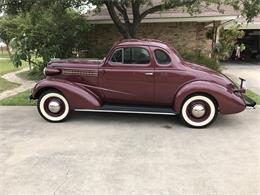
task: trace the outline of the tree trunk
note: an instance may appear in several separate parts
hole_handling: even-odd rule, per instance
[[[9,57],[11,58],[11,53],[10,49],[9,44],[5,44],[8,46],[6,46]]]
[[[129,33],[132,39],[133,38],[137,38],[137,35],[136,35],[138,31],[140,25],[140,21],[134,21],[130,27],[129,29]]]
[[[219,25],[221,24],[217,23],[219,22],[213,21],[213,31],[212,42],[212,46],[211,57],[216,60],[217,60],[217,45],[219,41]]]
[[[171,8],[180,7],[185,6],[183,5],[189,6],[193,5],[198,0],[180,1],[162,1],[161,4],[153,6],[153,7],[147,9],[141,13],[140,12],[140,6],[146,4],[145,1],[137,0],[125,1],[127,0],[116,1],[108,0],[104,0],[100,2],[102,2],[105,4],[112,19],[118,30],[123,36],[123,37],[127,39],[131,38],[135,38],[139,28],[141,22],[147,15],[166,9],[166,10]],[[129,3],[132,5],[133,20],[132,24],[130,21],[127,10]],[[124,21],[123,23],[122,21],[122,17]]]
[[[28,57],[28,63],[30,72],[32,70],[32,66],[31,57]]]

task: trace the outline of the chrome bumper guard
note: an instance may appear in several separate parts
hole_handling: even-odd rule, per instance
[[[246,90],[246,85],[245,87],[246,80],[242,78],[238,78],[240,79],[240,89],[237,91],[240,91],[243,95],[246,103],[246,106],[249,107],[255,108],[256,104],[256,102],[252,99],[249,97],[243,94],[247,91]]]
[[[245,103],[246,101],[246,106],[249,107],[255,108],[256,104],[256,102],[252,99],[245,95],[244,94]]]

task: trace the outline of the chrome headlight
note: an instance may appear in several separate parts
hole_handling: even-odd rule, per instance
[[[46,66],[43,70],[43,73],[46,78]]]

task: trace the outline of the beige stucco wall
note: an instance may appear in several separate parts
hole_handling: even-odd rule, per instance
[[[198,50],[206,54],[209,54],[211,49],[211,41],[206,38],[206,33],[208,29],[204,27],[209,23],[184,22],[186,23],[153,23],[141,24],[138,35],[139,38],[145,38],[158,39],[167,42],[173,46],[178,49],[183,48],[192,51]],[[93,30],[87,34],[88,46],[88,57],[100,57],[109,50],[109,48],[118,40],[123,38],[118,32],[115,26],[111,24],[99,24],[94,26]]]

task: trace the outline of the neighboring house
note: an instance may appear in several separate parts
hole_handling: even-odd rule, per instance
[[[213,26],[218,27],[229,25],[235,21],[240,21],[239,14],[230,7],[226,6],[223,9],[225,13],[220,13],[216,8],[208,7],[202,8],[201,13],[192,16],[188,13],[184,13],[181,9],[176,9],[158,12],[147,16],[142,22],[139,30],[138,37],[145,38],[159,39],[169,43],[178,49],[184,48],[193,51],[200,51],[210,56],[212,45],[212,40],[207,39],[206,34]],[[88,34],[89,53],[88,54],[89,57],[101,57],[112,45],[116,41],[122,37],[120,33],[117,30],[111,19],[107,9],[102,9],[99,13],[86,16],[88,21],[95,26],[93,31]],[[253,30],[250,36],[254,36],[252,34],[260,34],[260,16],[255,23],[250,24],[250,30]],[[245,25],[241,28],[246,29],[249,27]],[[254,40],[259,42],[259,37]],[[260,50],[258,47],[258,54]],[[131,11],[130,14],[131,19]]]
[[[6,47],[6,44],[5,43],[0,41],[0,47]]]
[[[6,44],[5,43],[0,41],[0,53],[4,53],[2,52],[6,51]]]

